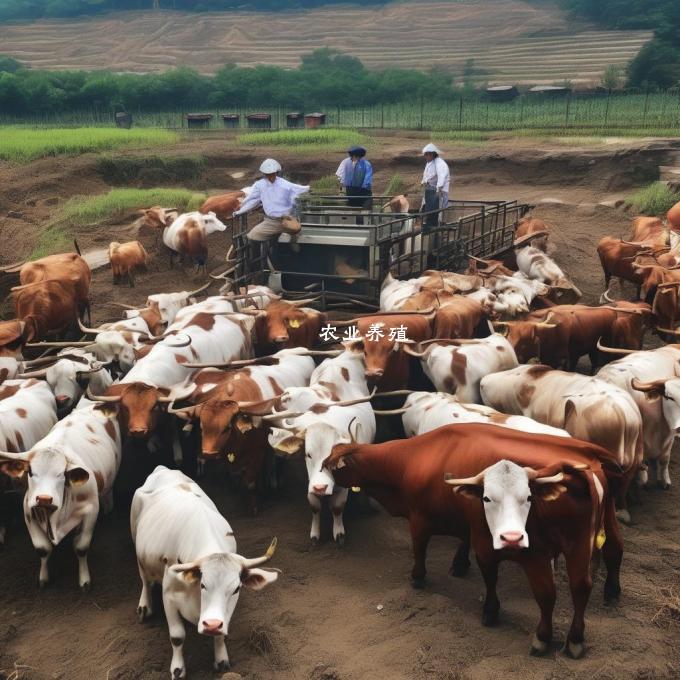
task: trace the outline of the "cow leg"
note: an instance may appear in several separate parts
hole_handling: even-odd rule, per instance
[[[137,616],[140,623],[151,616],[153,612],[152,609],[151,585],[146,576],[140,563],[138,561],[138,568],[142,584],[142,588],[137,609]]]
[[[48,584],[49,580],[48,560],[51,555],[53,548],[52,544],[37,523],[32,520],[30,515],[26,515],[26,525],[33,545],[40,559],[39,588],[42,589]]]
[[[556,597],[556,590],[550,556],[534,555],[520,562],[524,570],[541,613],[541,617],[531,644],[530,654],[537,656],[543,655],[547,650],[552,638],[552,618]]]
[[[497,595],[496,588],[498,576],[498,564],[495,560],[487,561],[481,560],[478,554],[477,562],[483,577],[486,588],[486,594],[483,606],[482,619],[483,626],[493,626],[497,621],[500,607],[500,603]]]
[[[345,539],[345,530],[343,520],[343,514],[347,501],[349,490],[346,488],[336,486],[330,500],[330,506],[333,517],[333,538],[339,546],[343,546]]]
[[[567,569],[574,608],[574,614],[563,652],[572,658],[577,659],[582,657],[584,652],[584,614],[592,588],[592,580],[590,564],[591,553],[590,544],[590,535],[587,535],[581,547],[576,546],[565,555]]]
[[[90,588],[90,575],[87,557],[96,523],[98,512],[91,512],[83,518],[78,534],[75,537],[73,543],[74,550],[78,558],[79,586],[83,592],[88,592]]]
[[[109,514],[113,511],[114,505],[113,494],[113,490],[111,489],[100,498],[100,508],[101,512],[105,515]]]
[[[464,577],[468,572],[471,563],[469,558],[470,542],[468,534],[461,542],[454,556],[450,570],[450,574],[455,577]]]
[[[216,636],[214,639],[214,671],[221,673],[225,673],[230,670],[230,665],[224,636]]]
[[[183,646],[185,639],[185,630],[180,613],[170,597],[166,597],[165,588],[163,594],[163,601],[172,648],[172,656],[170,673],[173,680],[181,679],[186,677],[186,671],[183,653]]]
[[[129,287],[133,288],[134,286],[135,288],[135,282],[133,272],[131,268],[128,272],[128,277]]]
[[[602,556],[607,572],[604,588],[604,597],[605,603],[612,603],[619,599],[621,589],[619,576],[623,553],[623,544],[619,525],[616,519],[616,513],[613,499],[608,497],[604,511],[604,518],[605,542],[602,548]]]
[[[308,500],[312,513],[312,520],[310,534],[311,541],[315,544],[320,540],[320,520],[321,508],[322,506],[320,497],[314,494],[308,494]]]
[[[412,539],[414,559],[414,564],[411,576],[411,583],[413,588],[420,589],[424,588],[425,584],[426,570],[426,557],[428,544],[431,536],[430,528],[425,518],[419,514],[413,513],[409,519],[410,528]]]
[[[670,454],[670,448],[658,458],[656,462],[657,468],[656,472],[657,476],[657,485],[664,490],[670,489],[671,485],[671,481],[669,472]]]
[[[628,507],[628,494],[632,476],[636,475],[636,470],[631,475],[630,473],[626,474],[622,480],[617,496],[616,503],[617,510],[616,514],[619,521],[627,525],[631,525],[631,516]]]

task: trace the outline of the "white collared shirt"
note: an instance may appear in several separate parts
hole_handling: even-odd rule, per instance
[[[273,183],[264,177],[253,184],[252,190],[235,215],[250,211],[261,204],[264,212],[268,217],[279,218],[293,214],[295,201],[298,196],[309,191],[311,187],[295,184],[278,176]]]
[[[450,172],[447,164],[441,157],[437,157],[426,164],[423,175],[422,183],[436,188],[445,193],[449,193],[450,179]]]

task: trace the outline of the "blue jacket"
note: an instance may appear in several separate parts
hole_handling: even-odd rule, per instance
[[[373,171],[371,163],[364,158],[360,158],[355,165],[348,163],[345,169],[345,175],[343,185],[347,187],[352,187],[366,189],[370,189],[372,185],[372,179]]]

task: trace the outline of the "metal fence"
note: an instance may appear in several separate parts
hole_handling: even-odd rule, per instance
[[[544,129],[564,130],[569,128],[667,130],[672,131],[680,128],[680,88],[662,92],[632,90],[626,91],[577,92],[563,94],[535,93],[522,94],[509,101],[496,101],[481,95],[459,96],[446,101],[430,101],[426,99],[390,104],[382,104],[360,107],[331,106],[312,101],[303,106],[246,106],[223,108],[205,108],[197,104],[191,108],[152,112],[130,110],[134,126],[174,129],[188,129],[187,114],[206,113],[213,115],[194,129],[211,130],[230,128],[248,129],[248,114],[264,113],[272,117],[269,125],[260,121],[257,128],[278,130],[290,127],[288,114],[295,112],[322,112],[326,114],[325,126],[336,128],[367,128],[457,131]],[[94,109],[61,113],[40,113],[18,116],[0,113],[0,124],[16,124],[40,127],[59,126],[115,126],[115,111]]]

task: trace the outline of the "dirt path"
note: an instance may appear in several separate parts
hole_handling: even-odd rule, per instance
[[[587,657],[572,662],[559,653],[572,613],[563,561],[557,569],[558,601],[555,613],[555,643],[546,659],[528,656],[529,641],[539,615],[522,572],[510,565],[503,565],[500,578],[501,618],[497,628],[481,626],[482,581],[475,565],[465,579],[453,579],[447,572],[457,542],[452,539],[434,539],[428,560],[429,580],[426,590],[414,592],[407,583],[411,565],[409,533],[405,522],[371,509],[362,494],[351,494],[346,523],[349,540],[342,550],[328,542],[328,521],[319,547],[311,550],[307,540],[310,519],[303,460],[292,460],[286,468],[284,489],[264,499],[258,518],[247,515],[239,492],[228,483],[224,464],[211,467],[202,484],[232,524],[242,554],[258,555],[276,535],[280,546],[271,565],[284,570],[279,582],[259,594],[244,593],[234,616],[228,642],[234,670],[249,680],[414,680],[486,680],[491,678],[645,680],[680,677],[679,624],[666,608],[669,588],[680,594],[680,508],[677,490],[642,492],[643,504],[633,508],[635,525],[624,529],[625,547],[621,605],[610,609],[602,605],[602,573],[598,573],[587,615]],[[167,677],[171,649],[162,615],[141,626],[134,615],[140,589],[124,501],[111,516],[100,518],[91,553],[92,593],[82,596],[76,588],[76,562],[68,540],[54,552],[52,568],[55,583],[43,593],[37,590],[37,560],[19,515],[0,557],[3,591],[0,601],[0,678],[19,680],[159,680]],[[621,158],[599,159],[610,174],[578,175],[593,157],[566,162],[542,182],[533,182],[540,168],[535,151],[520,150],[527,162],[522,174],[517,155],[511,164],[465,149],[456,175],[455,194],[461,197],[517,198],[537,203],[535,213],[550,223],[558,250],[557,259],[584,292],[586,302],[594,302],[602,289],[602,278],[594,247],[601,235],[627,231],[630,215],[598,203],[629,172]],[[107,185],[84,170],[91,160],[83,158],[51,168],[52,178],[29,166],[0,189],[0,205],[4,211],[18,185],[37,205],[26,207],[22,238],[30,239],[41,214],[54,210],[41,202],[55,194],[61,200],[81,190],[71,173],[99,191]],[[149,292],[196,287],[202,281],[188,273],[167,269],[167,260],[153,244],[153,234],[141,233],[142,238],[156,256],[148,274],[138,276],[138,288],[112,287],[108,267],[94,271],[94,315],[96,323],[119,316],[111,301],[141,302]],[[187,660],[190,678],[212,679],[212,644],[188,627]],[[394,171],[415,179],[418,164],[406,160],[402,147],[385,156],[381,182]],[[82,236],[84,248],[103,248],[117,228],[106,227]],[[120,493],[129,493],[152,468],[153,460],[128,461],[138,478]],[[300,179],[312,173],[308,164],[292,157],[284,159]],[[213,262],[218,263],[225,244],[218,239],[211,242]],[[324,175],[335,162],[327,158],[314,171]],[[220,160],[226,178],[230,160]],[[9,234],[5,221],[0,233],[6,241]],[[6,252],[8,262],[21,252]],[[565,203],[539,202],[552,197]],[[676,463],[670,474],[680,474]],[[40,167],[48,174],[49,162]]]

